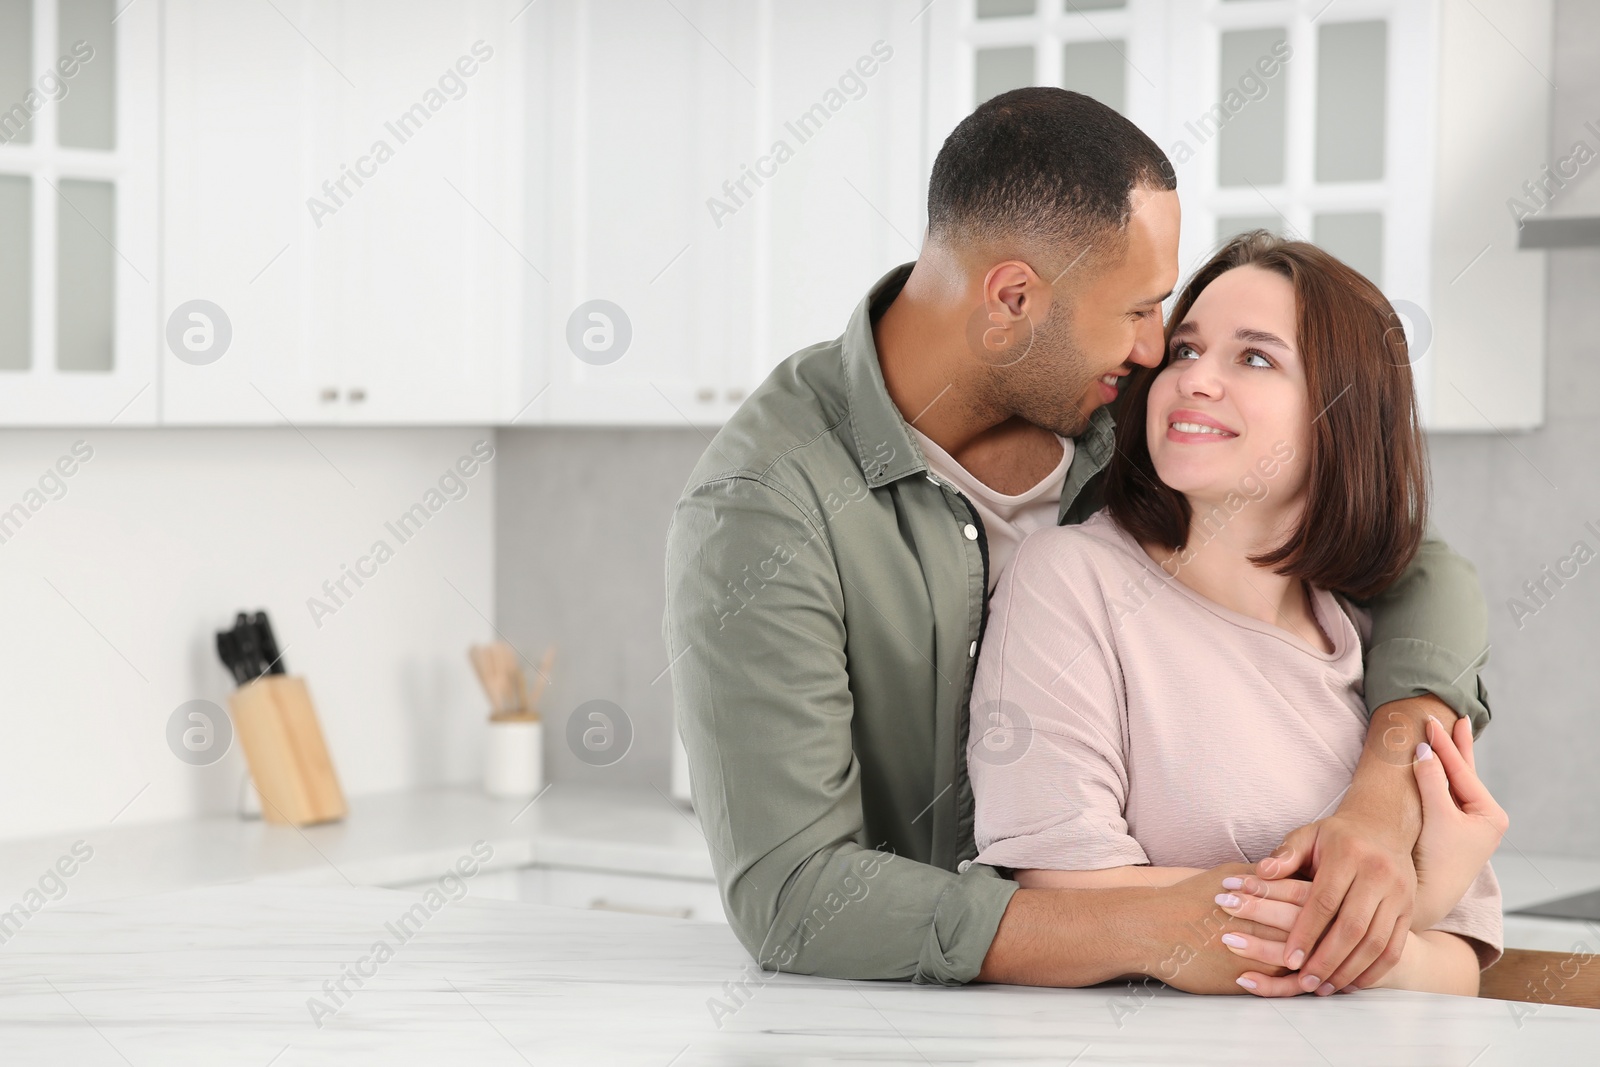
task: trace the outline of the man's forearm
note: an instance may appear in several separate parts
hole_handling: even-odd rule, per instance
[[[1374,711],[1363,750],[1349,790],[1337,809],[1341,815],[1370,818],[1373,824],[1384,828],[1398,847],[1410,850],[1421,832],[1421,803],[1412,768],[1416,746],[1425,736],[1425,723],[1430,714],[1450,724],[1457,718],[1447,704],[1430,694],[1391,702]]]
[[[1018,889],[1010,900],[978,976],[978,981],[1040,986],[1082,987],[1127,976],[1148,974],[1161,962],[1152,958],[1151,946],[1146,937],[1147,924],[1138,921],[1139,910],[1153,901],[1153,890],[1130,887],[1099,889]]]
[[[1092,889],[1122,887],[1161,887],[1170,886],[1202,872],[1201,868],[1126,865],[1118,867],[1095,870],[1068,871],[1041,869],[1023,869],[1014,872],[1014,878],[1023,888],[1042,889]]]

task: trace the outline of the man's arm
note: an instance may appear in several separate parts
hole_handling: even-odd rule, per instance
[[[1429,537],[1423,542],[1414,560],[1393,586],[1363,605],[1371,612],[1371,631],[1365,661],[1365,700],[1375,719],[1385,704],[1431,694],[1455,712],[1445,722],[1468,716],[1477,737],[1491,719],[1486,694],[1479,675],[1488,658],[1487,608],[1474,566],[1437,537],[1430,526]],[[1409,753],[1421,736],[1414,732],[1401,762],[1409,763]]]
[[[974,864],[961,875],[865,846],[859,769],[852,747],[853,702],[845,653],[844,595],[826,536],[784,492],[744,476],[698,486],[680,501],[668,535],[666,634],[675,710],[689,760],[694,799],[733,930],[764,968],[845,978],[900,979],[956,985],[976,977],[1015,885],[987,866]]]
[[[1020,869],[1013,872],[1013,879],[1023,888],[1069,889],[1131,887],[1163,887],[1172,885],[1198,874],[1205,873],[1203,869],[1183,867],[1162,867],[1143,865],[1126,865],[1117,867],[1089,870]]]
[[[1230,864],[1202,872],[1167,887],[1122,886],[1117,888],[1019,889],[1011,899],[978,977],[980,981],[1043,986],[1078,987],[1121,978],[1150,977],[1190,993],[1244,994],[1236,980],[1247,971],[1282,977],[1284,969],[1234,955],[1220,940],[1222,934],[1233,932],[1280,942],[1284,933],[1264,924],[1226,914],[1214,901],[1221,878],[1245,875],[1251,869],[1246,864]]]
[[[1309,867],[1314,875],[1312,898],[1287,938],[1288,959],[1303,951],[1301,988],[1312,992],[1321,986],[1370,988],[1399,962],[1415,901],[1416,875],[1411,854],[1421,829],[1421,806],[1410,764],[1430,713],[1452,723],[1457,715],[1472,717],[1476,733],[1489,721],[1486,695],[1477,674],[1487,659],[1487,610],[1473,566],[1431,535],[1396,584],[1368,603],[1373,625],[1366,660],[1365,696],[1372,713],[1366,743],[1349,791],[1333,816],[1294,831],[1273,855],[1256,866],[1259,876],[1276,879]]]

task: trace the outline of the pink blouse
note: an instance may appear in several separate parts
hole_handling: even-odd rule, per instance
[[[994,596],[972,692],[968,761],[976,808],[977,862],[1013,869],[1095,870],[1126,865],[1205,867],[1263,859],[1293,830],[1334,811],[1350,784],[1369,726],[1363,698],[1362,643],[1369,629],[1366,613],[1325,590],[1312,589],[1312,609],[1334,650],[1325,653],[1287,630],[1224,608],[1169,576],[1103,511],[1081,525],[1040,529],[1025,538]],[[1503,943],[1500,889],[1488,863],[1460,902],[1435,928],[1470,938],[1484,968],[1500,958]]]

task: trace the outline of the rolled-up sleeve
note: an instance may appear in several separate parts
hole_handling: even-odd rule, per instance
[[[1016,885],[977,863],[958,874],[869,846],[864,837],[859,767],[853,753],[853,704],[845,645],[844,596],[825,533],[787,491],[737,473],[691,488],[675,509],[667,544],[667,604],[664,622],[676,717],[690,765],[693,796],[732,929],[763,968],[851,979],[909,979],[923,983],[960,984],[976,978]],[[741,589],[730,582],[747,567],[760,571],[760,583]]]
[[[1460,716],[1471,718],[1475,735],[1480,734],[1491,718],[1487,694],[1479,674],[1488,659],[1487,609],[1474,566],[1447,546],[1430,526],[1429,534],[1412,562],[1393,586],[1365,603],[1372,616],[1372,634],[1365,661],[1365,700],[1371,712],[1390,701],[1429,694],[1439,697]]]
[[[1091,870],[1150,863],[1145,851],[1129,833],[1124,811],[1129,791],[1125,739],[1126,702],[1120,683],[1121,673],[1106,637],[1111,629],[1097,583],[1085,572],[1075,582],[1066,571],[1087,571],[1072,554],[1047,551],[1051,530],[1025,540],[995,593],[989,627],[977,665],[971,708],[968,764],[975,800],[975,834],[980,861],[1014,869]],[[998,731],[1010,736],[1005,747],[986,746]]]

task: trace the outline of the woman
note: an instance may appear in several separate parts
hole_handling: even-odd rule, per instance
[[[974,684],[969,754],[980,862],[1011,869],[1024,887],[1167,885],[1220,864],[1264,859],[1290,831],[1333,811],[1350,782],[1367,732],[1361,655],[1368,617],[1355,602],[1378,594],[1402,573],[1425,535],[1426,463],[1404,338],[1389,304],[1368,280],[1319,249],[1258,231],[1231,240],[1189,283],[1173,310],[1163,365],[1132,382],[1106,484],[1107,508],[1082,525],[1043,529],[1025,538],[995,594]],[[1401,962],[1380,985],[1476,995],[1479,970],[1498,959],[1502,949],[1499,889],[1488,863],[1506,820],[1473,773],[1470,726],[1463,720],[1452,733],[1432,724],[1415,766],[1425,803],[1415,917]],[[1288,931],[1305,883],[1268,883],[1278,901],[1251,917]],[[1267,968],[1283,965],[1281,943],[1229,934],[1229,949]],[[1239,984],[1262,994],[1300,992],[1291,980],[1248,971]]]

